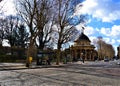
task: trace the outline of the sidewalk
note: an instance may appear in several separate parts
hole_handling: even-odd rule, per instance
[[[74,64],[83,64],[81,65],[89,64],[89,62],[82,63],[81,61],[77,62],[68,62],[67,64],[59,63],[59,65],[56,65],[56,63],[52,63],[51,65],[36,65],[36,62],[32,62],[32,64],[30,68],[26,67],[26,63],[0,63],[0,70],[13,70],[26,69],[31,69],[40,68],[44,68],[57,67],[55,68],[60,67],[61,67]]]
[[[11,70],[24,69],[26,68],[24,63],[0,63],[0,71],[3,70]]]
[[[77,64],[86,65],[99,65],[97,66],[101,65],[99,66],[104,65],[106,67],[110,67],[108,66],[113,67],[111,66],[115,67],[113,66],[119,66],[119,64],[118,64],[120,61],[120,60],[116,61],[112,61],[108,62],[100,61],[93,62],[95,61],[85,61],[85,63],[82,63],[82,61],[74,62],[69,62],[66,64],[61,63],[58,65],[55,64],[57,63],[53,63],[50,65],[36,65],[36,62],[32,62],[32,65],[29,69],[42,68],[58,67],[63,67],[64,66],[76,64],[77,66]],[[0,63],[0,70],[16,70],[23,69],[27,69],[29,68],[25,66],[27,65],[25,64],[27,63]]]
[[[0,71],[3,70],[15,70],[24,69],[28,69],[28,67],[26,67],[26,63],[0,63]],[[42,68],[56,67],[60,67],[66,65],[68,64],[64,64],[60,63],[59,65],[57,65],[55,63],[51,65],[36,65],[36,61],[35,63],[34,61],[29,69]]]

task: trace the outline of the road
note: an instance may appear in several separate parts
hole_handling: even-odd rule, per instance
[[[86,62],[83,64],[80,62],[75,62],[77,63],[73,63],[59,66],[43,67],[39,67],[28,69],[26,68],[10,69],[5,70],[3,66],[3,70],[1,67],[0,74],[0,86],[120,86],[120,66],[115,64],[114,62]]]

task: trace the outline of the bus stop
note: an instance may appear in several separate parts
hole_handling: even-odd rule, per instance
[[[37,53],[36,64],[39,65],[50,65],[53,58],[54,52],[52,51],[38,51]]]

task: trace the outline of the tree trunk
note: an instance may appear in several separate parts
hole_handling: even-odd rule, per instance
[[[40,44],[38,48],[41,50],[43,50],[45,45],[43,41],[41,39],[39,42]]]
[[[56,65],[59,65],[60,59],[60,55],[61,51],[59,50],[57,50],[57,54]]]
[[[27,52],[26,65],[27,63],[26,67],[28,64],[28,68],[30,64],[29,60],[29,56],[30,57],[34,58],[36,55],[37,50],[36,49],[34,45],[34,41],[33,40],[31,41],[30,42]]]
[[[57,50],[58,48],[57,53],[56,65],[59,65],[61,53],[61,45],[62,44],[58,43],[58,47]]]
[[[41,31],[39,37],[39,44],[38,48],[41,50],[43,50],[45,45],[45,44],[43,40],[43,35],[44,37],[43,31]]]

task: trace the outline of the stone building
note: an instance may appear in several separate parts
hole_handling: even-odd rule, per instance
[[[93,60],[97,59],[97,51],[95,49],[94,45],[91,45],[91,41],[90,40],[84,33],[84,29],[83,29],[77,40],[74,41],[74,46],[73,44],[70,48],[70,51],[73,61],[77,61],[79,59],[89,60]]]

